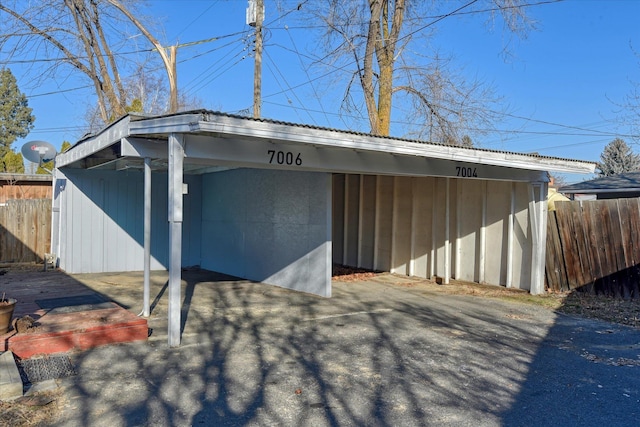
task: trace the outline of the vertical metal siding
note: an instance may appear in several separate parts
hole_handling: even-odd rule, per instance
[[[530,284],[532,247],[528,201],[528,184],[496,181],[449,179],[449,192],[447,198],[447,178],[422,177],[353,176],[334,175],[333,182],[334,201],[340,202],[334,208],[333,247],[335,253],[342,253],[344,244],[350,248],[358,244],[357,264],[363,266],[372,265],[374,269],[431,278],[432,273],[439,276],[500,285],[507,284],[507,272],[512,271],[514,285],[527,290]],[[514,247],[510,258],[508,255],[508,226],[514,185]],[[361,182],[357,205],[347,195],[353,191],[352,182]],[[350,228],[358,227],[357,239],[343,229],[345,223]],[[448,222],[450,244],[447,248],[446,226]],[[372,252],[362,250],[373,242]],[[367,210],[353,214],[353,209]],[[449,269],[444,263],[450,257]],[[513,264],[507,269],[508,258]],[[448,197],[450,209],[445,209]],[[353,224],[353,218],[358,220],[359,224]],[[350,218],[347,222],[344,215]],[[348,265],[356,266],[355,262]]]
[[[60,175],[67,180],[65,188],[61,192],[61,230],[60,267],[71,273],[82,273],[116,271],[142,271],[144,263],[144,220],[144,177],[142,172],[136,171],[119,172],[109,171],[65,170]],[[153,173],[152,178],[152,206],[151,269],[165,269],[168,261],[167,173]],[[199,201],[202,189],[200,176],[189,176],[184,178],[190,185],[190,193],[185,196],[185,240],[187,244],[183,245],[185,265],[198,265],[200,260],[201,206]]]

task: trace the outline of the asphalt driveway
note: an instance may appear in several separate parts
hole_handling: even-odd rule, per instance
[[[478,297],[443,294],[432,282],[384,274],[364,281],[348,283],[334,282],[333,297],[326,299],[260,284],[234,280],[200,271],[185,271],[183,278],[183,323],[182,346],[171,350],[167,345],[167,309],[166,274],[153,273],[151,335],[149,342],[104,347],[71,355],[79,375],[58,381],[64,392],[63,406],[57,426],[177,426],[200,425],[231,426],[535,426],[582,425],[633,426],[640,417],[640,330],[556,314],[545,308]],[[108,275],[79,275],[72,277],[137,313],[142,307],[142,274],[116,274]]]

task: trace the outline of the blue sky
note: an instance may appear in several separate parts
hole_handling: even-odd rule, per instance
[[[492,134],[475,141],[480,147],[520,152],[537,152],[543,155],[597,161],[605,145],[617,135],[626,135],[630,131],[615,120],[625,113],[615,106],[632,90],[632,81],[640,82],[640,58],[634,55],[632,47],[640,51],[640,29],[636,23],[640,12],[640,2],[632,0],[567,0],[562,2],[533,6],[527,9],[530,16],[538,21],[537,30],[530,32],[525,40],[514,40],[509,47],[513,56],[508,62],[501,55],[505,38],[499,27],[493,33],[484,25],[487,14],[458,15],[443,19],[432,27],[436,32],[431,44],[443,52],[453,54],[455,63],[467,75],[491,84],[507,105],[511,116],[496,126],[510,133]],[[253,59],[249,53],[251,45],[245,20],[246,0],[151,0],[147,13],[161,20],[164,34],[158,37],[167,44],[186,43],[221,37],[217,40],[178,49],[178,76],[180,91],[199,97],[206,108],[233,113],[251,112],[253,86]],[[263,62],[263,117],[321,126],[368,131],[367,121],[339,112],[340,90],[317,76],[328,71],[306,70],[299,64],[316,51],[317,41],[292,12],[280,19],[276,19],[298,5],[292,0],[280,0],[281,8],[277,9],[272,0],[266,0],[266,19],[270,27]],[[82,122],[86,105],[92,101],[91,89],[69,90],[87,85],[88,81],[72,76],[32,89],[18,66],[10,65],[37,118],[35,128],[27,138],[13,145],[18,149],[27,140],[46,140],[59,147],[64,139],[74,143],[80,136],[77,125]],[[570,182],[591,177],[569,176]],[[142,37],[137,37],[140,46],[148,47]],[[460,4],[452,2],[452,9]]]

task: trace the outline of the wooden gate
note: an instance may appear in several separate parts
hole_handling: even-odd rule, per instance
[[[587,201],[556,202],[556,212],[549,212],[546,254],[546,288],[553,291],[568,291],[577,289],[590,293],[629,298],[636,298],[640,296],[638,282],[640,278],[640,198]]]
[[[51,235],[51,199],[27,199],[23,200],[8,200],[5,206],[0,206],[0,262],[6,263],[25,262],[41,262],[45,253],[50,251]]]

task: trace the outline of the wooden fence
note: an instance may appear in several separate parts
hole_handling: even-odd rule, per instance
[[[553,291],[581,290],[588,293],[627,298],[640,298],[638,282],[640,278],[640,198],[620,199],[574,202],[556,202],[556,212],[549,212],[546,254],[546,288]]]
[[[52,193],[52,175],[28,175],[22,174],[0,173],[0,204],[5,204],[8,200],[19,199],[51,199]]]
[[[8,200],[5,206],[0,206],[0,262],[6,263],[25,262],[41,262],[45,253],[50,251],[51,233],[51,199],[29,199],[25,200]]]

